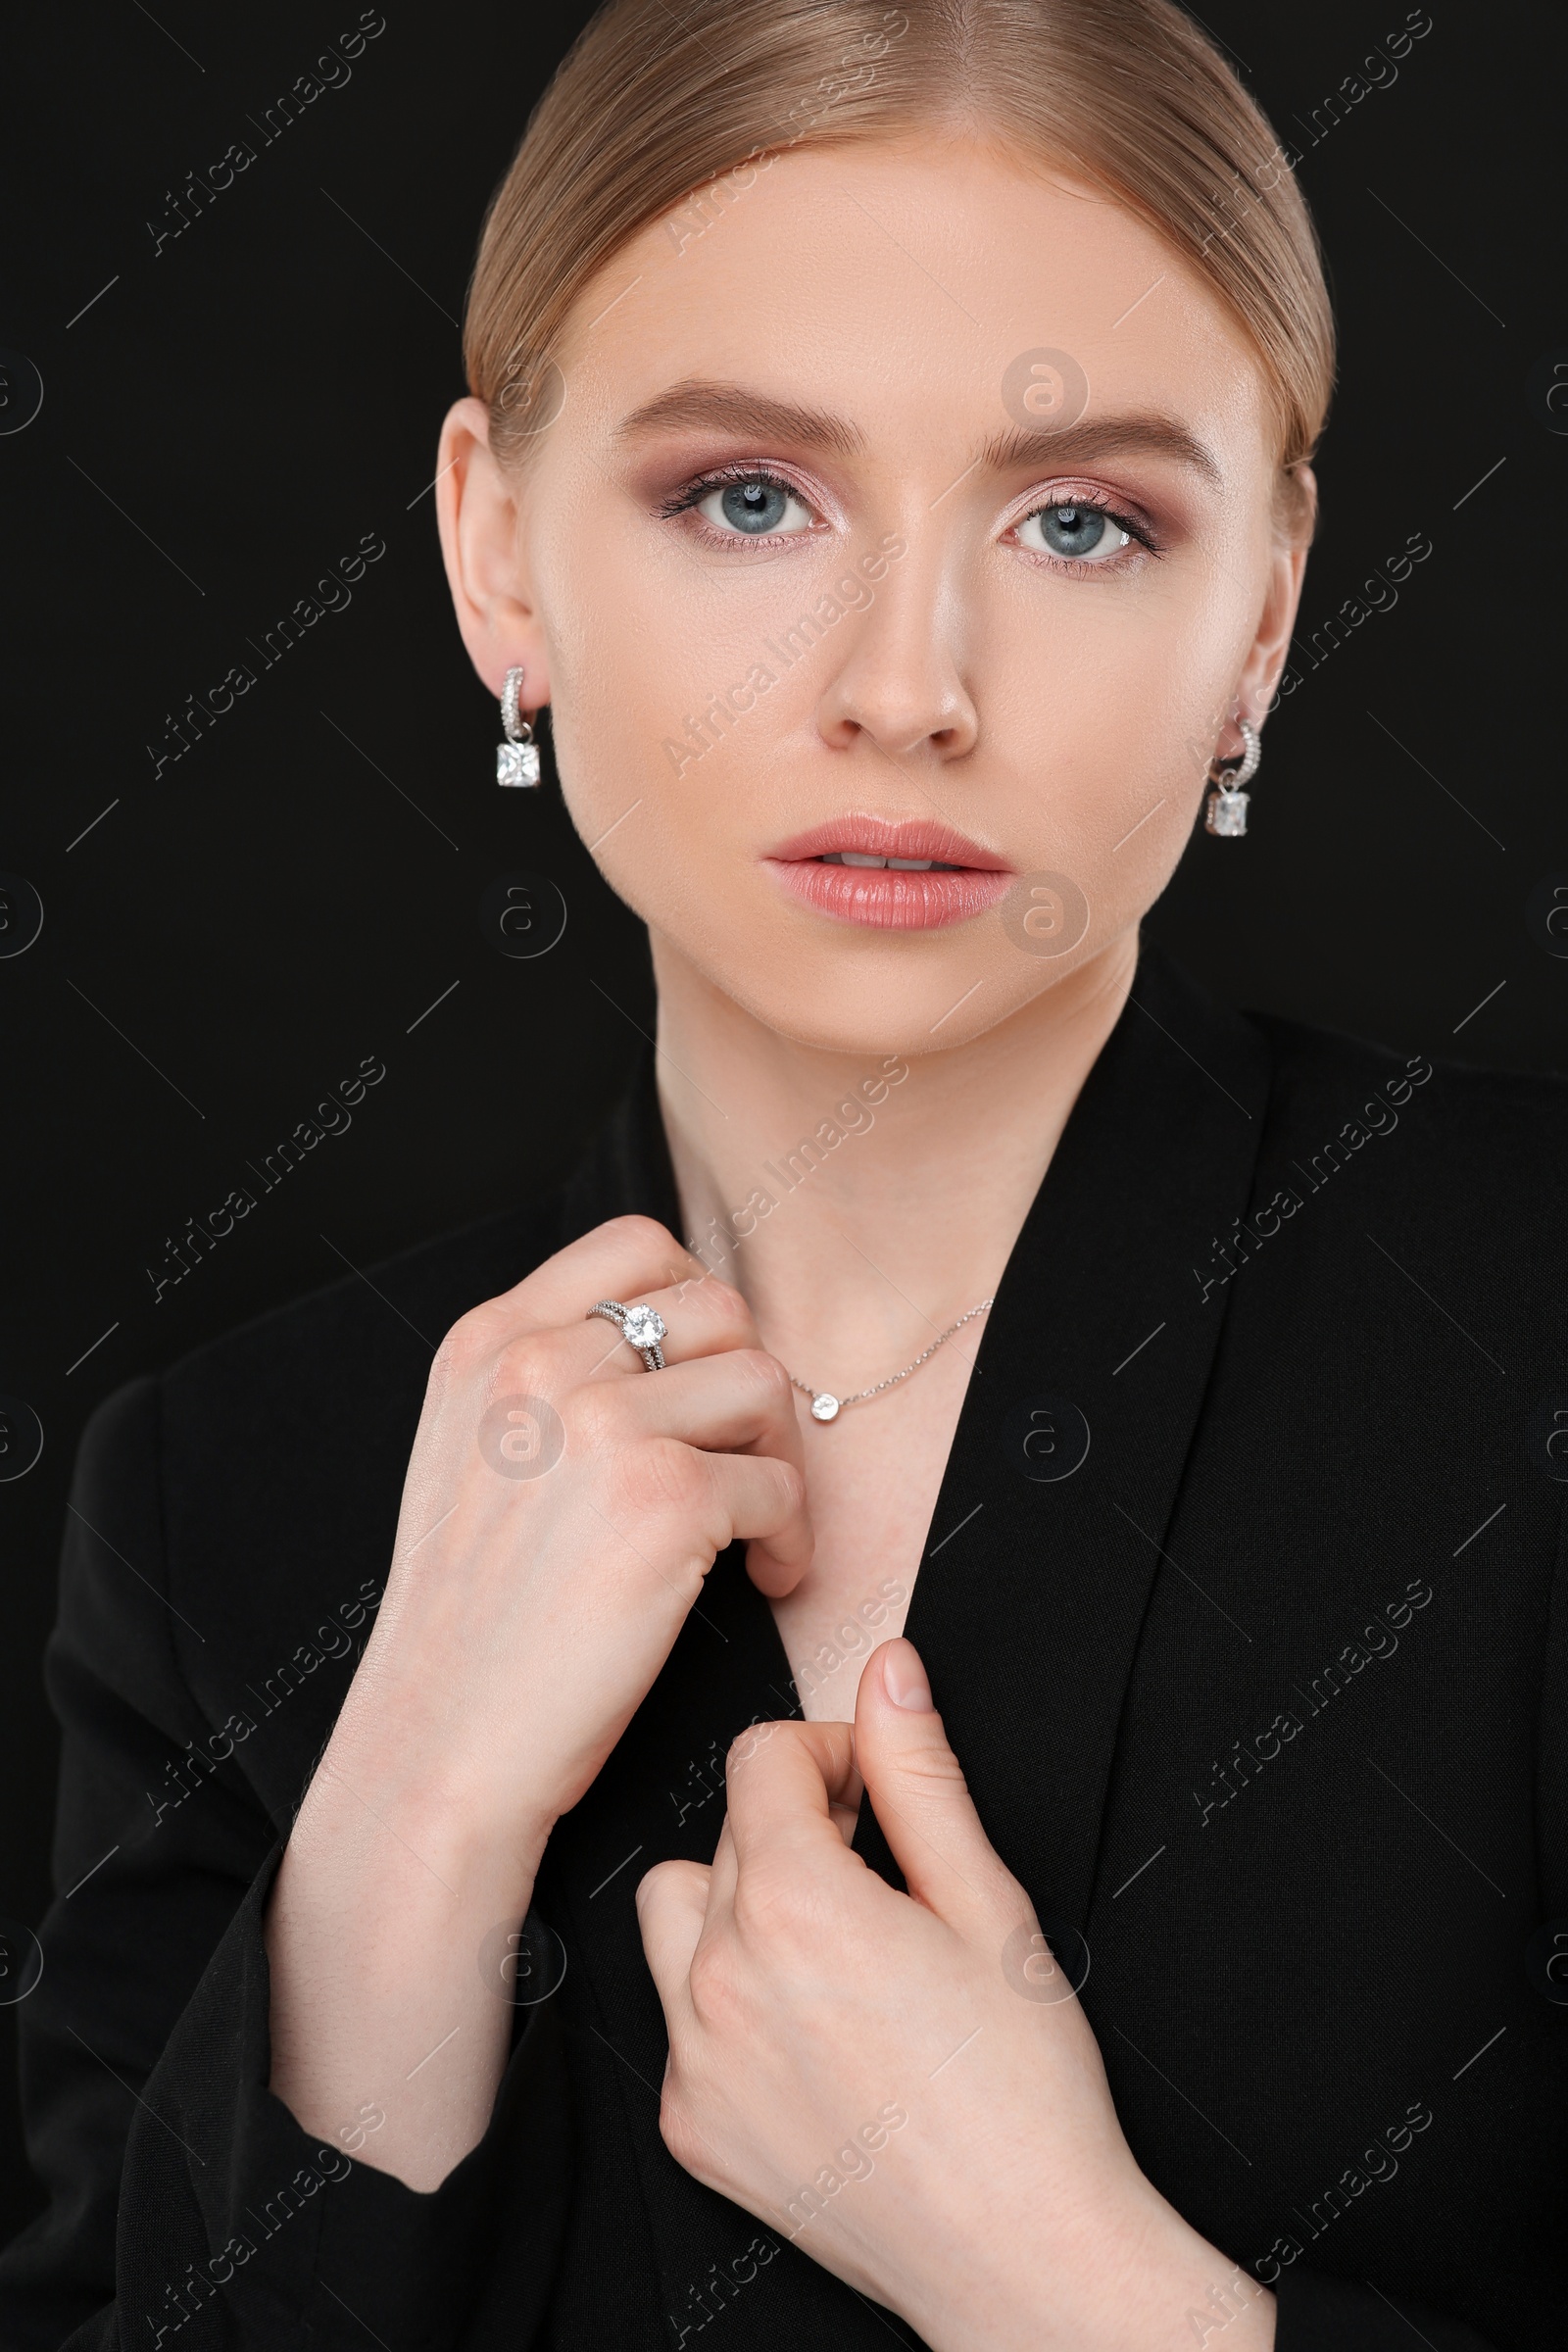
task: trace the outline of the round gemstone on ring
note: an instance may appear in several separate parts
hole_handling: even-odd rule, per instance
[[[820,1422],[829,1422],[836,1417],[840,1409],[840,1401],[834,1395],[824,1392],[813,1395],[809,1410],[812,1417]]]
[[[635,1348],[644,1349],[658,1346],[666,1336],[666,1324],[657,1311],[645,1303],[629,1307],[624,1319],[623,1336]]]

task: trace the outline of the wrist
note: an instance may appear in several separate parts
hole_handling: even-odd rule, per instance
[[[360,1720],[346,1707],[320,1759],[301,1808],[297,1830],[313,1815],[358,1826],[359,1841],[401,1844],[405,1852],[420,1859],[450,1888],[482,1886],[503,1900],[512,1888],[524,1909],[559,1812],[527,1788],[500,1788],[444,1744],[428,1748]]]
[[[1044,2184],[1005,2215],[993,2204],[961,2255],[951,2244],[929,2274],[929,2293],[906,2272],[906,2294],[890,2301],[937,2352],[1188,2352],[1196,2339],[1214,2352],[1273,2352],[1274,2296],[1194,2230],[1140,2173],[1132,2180],[1090,2197],[1075,2219],[1064,2216],[1060,2180]]]
[[[1199,2340],[1213,2352],[1272,2352],[1275,2334],[1275,2298],[1263,2284],[1197,2231],[1140,2174],[1140,2199],[1131,2212],[1120,2289],[1107,2313],[1102,2352],[1175,2352]]]

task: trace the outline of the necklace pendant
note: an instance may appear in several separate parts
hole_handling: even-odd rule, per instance
[[[840,1400],[828,1392],[813,1394],[809,1410],[812,1417],[819,1422],[830,1422],[837,1417],[840,1410]]]

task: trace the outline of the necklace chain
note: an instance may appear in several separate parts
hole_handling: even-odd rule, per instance
[[[994,1298],[988,1298],[959,1317],[910,1363],[898,1372],[865,1391],[839,1398],[826,1392],[816,1391],[791,1373],[793,1387],[811,1398],[813,1417],[825,1421],[835,1418],[840,1410],[854,1403],[866,1400],[905,1381],[927,1360],[965,1324],[994,1305]]]

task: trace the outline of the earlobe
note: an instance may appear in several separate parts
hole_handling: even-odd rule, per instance
[[[460,632],[478,675],[490,693],[499,699],[508,670],[521,665],[527,677],[526,706],[530,713],[550,700],[547,649],[523,566],[519,536],[516,483],[490,451],[488,413],[483,402],[470,396],[456,403],[445,419],[439,445],[434,491],[442,555]]]

